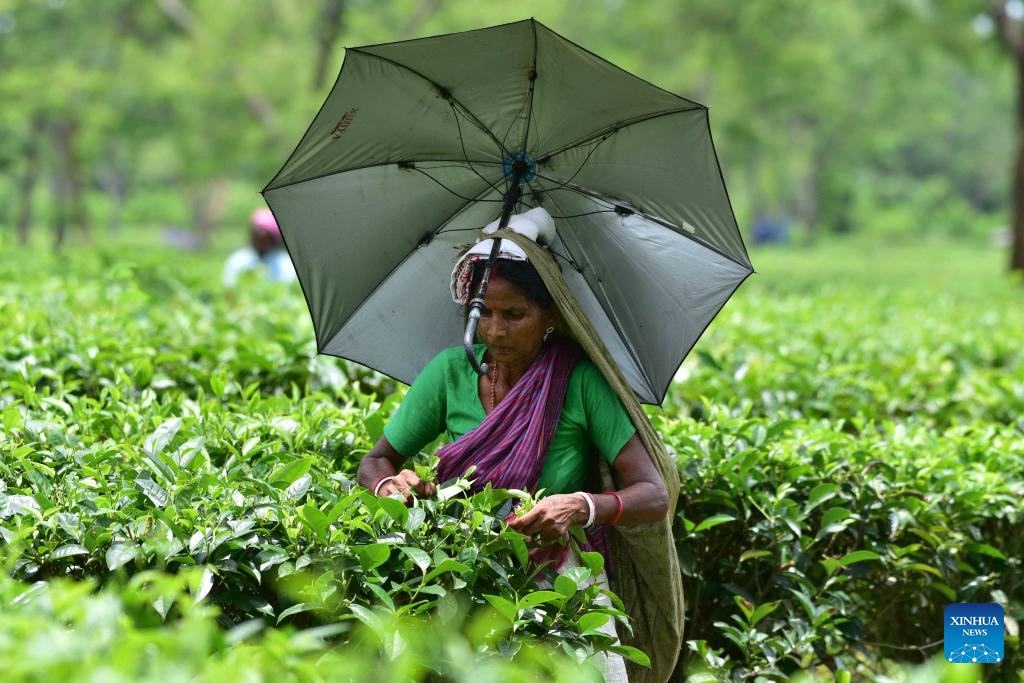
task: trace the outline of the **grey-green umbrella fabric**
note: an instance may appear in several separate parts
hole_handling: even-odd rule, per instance
[[[312,316],[319,352],[351,359],[409,384],[440,349],[461,344],[464,311],[449,298],[448,280],[458,246],[474,240],[475,231],[499,216],[513,158],[525,159],[531,170],[516,212],[542,205],[555,219],[557,238],[552,245],[569,285],[641,402],[660,404],[679,365],[722,306],[753,269],[735,220],[711,138],[707,107],[661,89],[617,67],[531,19],[480,30],[349,49],[331,93],[290,158],[263,191],[279,223]]]

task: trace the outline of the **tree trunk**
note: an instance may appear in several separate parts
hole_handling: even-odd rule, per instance
[[[20,188],[20,210],[16,225],[19,244],[25,247],[28,243],[32,221],[34,188],[38,177],[39,167],[39,140],[45,132],[45,119],[41,112],[36,112],[33,116],[28,139],[25,146],[25,169]]]
[[[105,227],[112,233],[118,233],[122,226],[123,209],[127,197],[129,182],[121,147],[115,143],[108,148],[105,154],[105,161],[99,168],[95,178],[100,188],[109,198],[111,205],[110,212],[105,222]]]
[[[193,226],[199,247],[206,248],[215,229],[222,218],[226,208],[229,186],[227,180],[221,178],[193,189],[192,197]]]
[[[440,0],[420,0],[416,8],[409,16],[407,21],[398,34],[400,40],[411,38],[430,17],[436,12],[440,5]]]
[[[67,194],[66,179],[60,171],[55,169],[52,173],[51,177],[53,201],[52,213],[53,245],[54,250],[58,251],[63,247],[66,240],[66,214]]]
[[[85,207],[80,164],[75,145],[79,124],[77,119],[72,114],[60,119],[56,131],[59,169],[65,174],[67,198],[73,222],[81,232],[87,243],[92,241],[92,233]]]
[[[1018,53],[1016,57],[1017,77],[1017,143],[1014,178],[1012,190],[1013,199],[1012,220],[1012,242],[1010,264],[1010,270],[1024,270],[1024,55]]]
[[[812,246],[816,241],[818,236],[820,179],[826,163],[826,154],[820,146],[816,146],[812,154],[810,165],[801,182],[800,218],[805,227],[805,243]]]
[[[322,90],[326,78],[327,64],[331,54],[333,43],[341,28],[345,4],[345,0],[324,0],[320,13],[317,55],[314,65],[313,86],[315,90]]]

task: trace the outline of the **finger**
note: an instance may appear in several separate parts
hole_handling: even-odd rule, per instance
[[[535,521],[539,513],[536,507],[521,516],[516,515],[516,518],[509,522],[509,526],[517,530],[525,533],[525,529]]]
[[[540,536],[546,540],[553,540],[566,537],[567,535],[567,531],[557,524],[552,524],[540,529]]]
[[[411,487],[416,490],[415,491],[422,496],[428,496],[432,495],[433,482],[421,481]]]
[[[539,513],[521,529],[522,533],[532,535],[544,532],[548,528],[550,527],[552,520],[542,513]]]
[[[423,495],[427,497],[431,497],[435,495],[437,491],[437,487],[435,483],[431,482],[425,482],[423,486]]]
[[[413,470],[403,470],[398,476],[410,487],[416,487],[420,486],[422,482],[419,476]]]

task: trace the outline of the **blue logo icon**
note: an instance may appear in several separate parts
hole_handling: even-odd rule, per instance
[[[1004,611],[1001,605],[994,603],[953,603],[946,607],[944,617],[944,655],[948,662],[955,663],[1000,663],[1004,655]]]

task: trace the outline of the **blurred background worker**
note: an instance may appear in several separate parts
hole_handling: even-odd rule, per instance
[[[231,253],[225,263],[222,276],[223,285],[228,289],[236,286],[242,273],[265,266],[266,279],[277,282],[290,282],[296,279],[296,274],[290,258],[285,249],[280,230],[272,213],[268,208],[259,208],[254,211],[251,217],[250,244]]]

